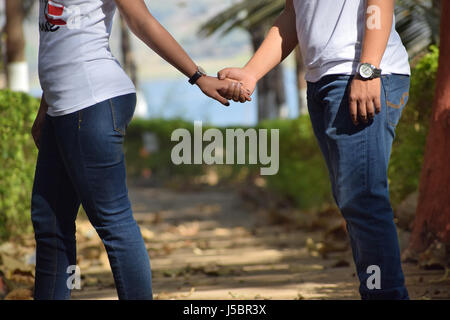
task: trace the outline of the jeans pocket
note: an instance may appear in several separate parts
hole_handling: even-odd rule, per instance
[[[135,111],[136,105],[136,94],[129,94],[127,95],[121,96],[109,99],[109,103],[111,110],[113,125],[115,131],[120,133],[122,136],[126,136],[126,130],[133,117]]]
[[[409,96],[410,79],[409,76],[403,75],[389,75],[390,79],[389,84],[386,89],[386,99],[387,113],[386,117],[389,125],[395,128],[398,124],[402,114],[402,112],[408,100]]]

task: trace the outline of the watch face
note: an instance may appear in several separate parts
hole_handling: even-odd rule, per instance
[[[367,79],[371,77],[373,74],[373,70],[371,65],[369,64],[363,64],[360,66],[359,73],[361,76],[362,77]]]
[[[198,66],[198,70],[202,75],[206,75],[206,73],[204,69],[202,67]]]

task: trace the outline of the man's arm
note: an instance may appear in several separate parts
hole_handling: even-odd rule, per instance
[[[390,36],[393,20],[395,0],[367,0],[365,33],[362,46],[362,53],[360,58],[360,62],[369,63],[379,68],[383,56]],[[356,76],[352,82],[349,95],[350,113],[354,124],[358,125],[358,114],[363,122],[368,122],[368,117],[372,118],[381,111],[381,104],[380,100],[381,94],[381,81],[379,78],[370,80],[363,80]]]
[[[260,47],[244,68],[228,68],[223,70],[218,73],[219,79],[224,79],[228,78],[237,80],[242,82],[244,86],[252,93],[255,89],[257,82],[276,66],[282,62],[294,49],[298,43],[296,28],[296,20],[293,0],[287,0],[285,9],[277,19],[269,31],[264,41]],[[236,96],[231,91],[225,97],[236,100]]]

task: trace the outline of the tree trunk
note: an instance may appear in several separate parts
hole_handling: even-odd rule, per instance
[[[271,71],[262,79],[258,82],[258,122],[268,119],[282,118],[287,117],[287,110],[285,92],[283,73],[281,65],[279,65]],[[265,37],[266,27],[264,26],[258,26],[249,30],[251,35],[252,43],[255,52],[262,43]]]
[[[416,252],[424,251],[435,239],[450,246],[450,139],[450,37],[446,34],[450,28],[450,19],[441,19],[441,35],[439,64],[436,82],[436,89],[432,113],[420,181],[419,192],[419,200],[413,229],[409,246],[409,250]],[[450,17],[450,1],[442,1],[442,17]]]
[[[5,4],[6,22],[5,28],[6,38],[6,49],[7,71],[7,77],[8,87],[12,90],[29,92],[28,67],[25,58],[25,40],[23,27],[24,15],[23,0],[6,0]]]

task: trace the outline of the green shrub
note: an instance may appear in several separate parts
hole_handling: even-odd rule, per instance
[[[127,130],[127,137],[125,140],[125,147],[127,166],[127,174],[131,177],[141,176],[146,170],[150,170],[153,179],[161,180],[165,180],[172,177],[185,177],[186,179],[192,176],[201,175],[204,169],[202,165],[176,165],[171,162],[171,149],[179,142],[171,142],[171,133],[178,128],[186,128],[193,137],[194,123],[178,119],[173,120],[153,119],[146,120],[142,119],[135,119],[130,124]],[[146,154],[144,148],[143,135],[146,131],[152,133],[157,137],[158,150],[150,154]]]
[[[298,119],[266,121],[260,124],[256,129],[273,129],[280,129],[280,165],[278,174],[271,176],[265,176],[269,190],[289,199],[300,208],[307,209],[318,207],[331,202],[330,188],[327,170],[316,142],[308,116],[303,116]],[[208,165],[174,165],[171,160],[171,151],[176,142],[170,142],[172,131],[178,128],[185,128],[190,131],[193,137],[193,124],[182,120],[171,120],[155,119],[147,120],[137,119],[132,122],[127,131],[127,137],[125,144],[127,159],[127,169],[129,176],[139,176],[146,170],[150,170],[152,174],[152,179],[166,182],[170,180],[191,180],[206,173]],[[260,165],[215,165],[211,167],[218,175],[222,183],[238,183],[250,176],[259,175]],[[142,153],[143,145],[142,136],[144,132],[151,132],[157,136],[159,150],[151,154]],[[220,128],[225,138],[226,127]],[[235,127],[231,129],[249,129],[246,127]],[[203,126],[203,131],[207,130],[209,126]],[[247,145],[247,154],[249,149]]]
[[[278,174],[266,177],[269,189],[288,198],[298,207],[302,209],[309,209],[318,208],[332,203],[331,189],[328,172],[322,155],[313,132],[309,116],[304,114],[297,119],[289,120],[283,120],[265,121],[259,127],[270,129],[280,129],[280,165]]]
[[[22,93],[18,93],[5,90],[0,91],[0,239],[4,239],[11,235],[17,234],[30,229],[30,217],[31,193],[37,154],[37,149],[34,144],[31,134],[31,129],[39,104],[38,100]]]
[[[432,46],[429,53],[423,56],[412,70],[410,94],[409,100],[405,108],[398,126],[396,130],[396,137],[393,147],[389,170],[390,190],[391,199],[394,207],[398,204],[409,194],[417,190],[419,181],[430,117],[435,89],[435,81],[438,64],[439,52],[438,47]]]

